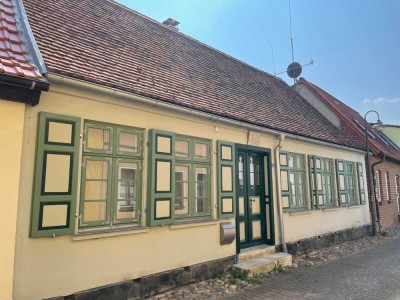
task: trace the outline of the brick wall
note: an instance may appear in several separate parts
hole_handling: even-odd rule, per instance
[[[391,161],[387,160],[380,164],[376,165],[374,169],[379,172],[379,182],[381,193],[381,200],[379,204],[379,209],[382,228],[386,229],[399,223],[398,210],[397,198],[396,191],[396,184],[395,179],[396,175],[400,176],[400,163],[395,163]],[[377,162],[381,159],[380,157],[372,156],[370,158],[370,164]],[[386,190],[385,173],[388,172],[388,196]],[[367,175],[368,185],[370,181]],[[371,186],[371,191],[374,192],[372,188]],[[373,209],[375,206],[373,202]],[[373,195],[371,192],[370,197]],[[371,202],[370,204],[370,210],[371,208]]]

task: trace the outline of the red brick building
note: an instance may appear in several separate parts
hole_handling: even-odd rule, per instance
[[[379,224],[383,230],[399,223],[399,218],[400,208],[399,204],[400,198],[400,150],[398,146],[380,130],[367,123],[368,137],[370,152],[369,163],[376,182],[375,191],[379,210],[375,209],[375,202],[372,196],[374,188],[368,175],[367,177],[371,214],[375,211],[377,218],[377,229]],[[298,87],[299,93],[334,125],[342,130],[344,134],[365,144],[365,119],[357,112],[342,102],[315,85],[301,77]],[[377,115],[373,115],[369,118],[373,119]]]

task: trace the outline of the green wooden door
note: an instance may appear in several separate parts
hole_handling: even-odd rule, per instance
[[[249,150],[239,148],[237,155],[237,166],[236,170],[237,174],[237,240],[240,249],[244,248],[268,243],[266,228],[266,200],[269,201],[267,196],[266,189],[269,189],[268,179],[266,185],[265,166],[265,162],[268,161],[265,153]]]

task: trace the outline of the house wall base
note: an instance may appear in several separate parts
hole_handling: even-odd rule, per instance
[[[314,237],[303,239],[293,242],[288,243],[287,246],[288,252],[293,255],[301,254],[309,252],[313,250],[320,249],[331,245],[335,243],[339,243],[360,238],[367,236],[372,236],[372,225],[368,224],[360,227],[346,229],[316,236]]]
[[[233,263],[233,256],[224,258],[203,263],[176,269],[147,276],[132,280],[129,280],[92,289],[79,292],[66,296],[60,296],[47,299],[50,300],[89,300],[126,299],[139,299],[172,289],[176,287],[189,284],[194,282],[213,278],[219,273],[224,272],[232,267]]]

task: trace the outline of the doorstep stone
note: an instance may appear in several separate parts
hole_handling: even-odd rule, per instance
[[[251,259],[275,253],[275,246],[265,245],[260,245],[258,246],[242,249],[238,256],[239,262],[242,262]]]
[[[288,266],[292,265],[292,255],[282,252],[277,252],[279,253],[270,254],[250,259],[240,262],[233,267],[244,271],[248,271],[250,276],[261,273],[267,273],[273,271],[277,265]]]

